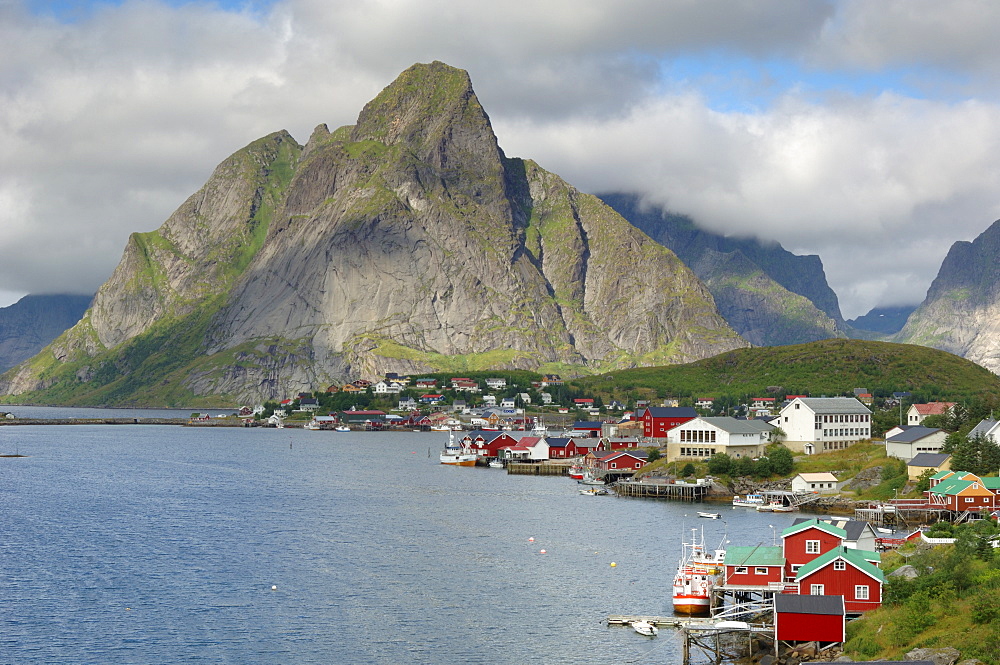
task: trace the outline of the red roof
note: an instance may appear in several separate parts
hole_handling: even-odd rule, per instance
[[[946,413],[956,403],[948,402],[930,402],[932,403],[920,404],[914,404],[913,406],[919,415],[941,415]]]

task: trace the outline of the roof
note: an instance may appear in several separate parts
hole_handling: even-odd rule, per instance
[[[548,438],[547,436],[546,440],[549,446],[558,448],[561,447],[566,447],[572,439],[568,437],[558,437]]]
[[[579,421],[573,423],[573,429],[600,429],[603,424],[601,421]]]
[[[943,453],[929,453],[925,452],[916,454],[907,464],[909,466],[935,468],[940,466],[947,461],[950,455]]]
[[[878,554],[842,547],[837,547],[819,556],[801,567],[796,576],[796,582],[800,581],[809,575],[823,568],[830,563],[837,559],[843,559],[849,564],[873,578],[884,583],[884,573],[870,561]]]
[[[944,431],[938,428],[931,428],[920,426],[910,427],[903,431],[886,439],[887,442],[898,443],[912,443],[932,435]]]
[[[1000,421],[988,419],[984,419],[977,424],[967,435],[970,440],[978,434],[985,436],[988,436],[992,430],[994,430]]]
[[[799,477],[808,482],[838,482],[838,480],[834,474],[827,472],[823,472],[821,473],[800,473],[795,477]]]
[[[811,398],[805,397],[798,397],[797,400],[815,413],[826,414],[870,414],[871,410],[854,397]]]
[[[772,431],[773,426],[762,420],[740,420],[726,416],[718,417],[702,417],[698,419],[706,423],[731,434],[755,434]]]
[[[931,493],[942,495],[955,495],[960,494],[977,483],[981,489],[987,489],[981,480],[962,480],[957,473],[956,476],[947,478],[930,489]]]
[[[779,546],[754,546],[752,547],[731,547],[726,550],[724,562],[725,565],[746,566],[783,566],[785,562],[783,554],[783,548]]]
[[[696,409],[692,407],[646,407],[645,411],[655,418],[694,418],[698,416]]]
[[[941,470],[931,476],[931,480],[940,480],[951,475],[955,472],[948,470]]]
[[[874,536],[874,531],[870,525],[866,522],[856,520],[844,519],[830,519],[819,520],[843,530],[846,534],[845,540],[856,542],[864,533],[867,528]],[[810,520],[819,518],[800,518],[793,520],[793,526]]]
[[[843,616],[845,612],[844,599],[843,595],[808,595],[786,594],[774,594],[774,603],[775,611],[779,613],[792,613],[826,615]]]
[[[956,403],[950,402],[929,402],[931,403],[919,404],[913,404],[911,408],[913,408],[921,415],[941,415],[948,411]]]
[[[814,527],[843,539],[847,539],[847,534],[845,530],[841,528],[814,518],[795,523],[782,531],[782,537],[793,535],[809,528]]]

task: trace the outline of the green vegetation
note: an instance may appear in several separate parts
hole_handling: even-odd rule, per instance
[[[990,519],[967,525],[937,525],[928,533],[938,537],[956,537],[955,545],[934,546],[908,544],[898,552],[886,552],[882,558],[882,567],[888,573],[904,565],[912,565],[919,574],[912,580],[897,576],[887,576],[883,606],[848,624],[848,637],[844,653],[858,660],[904,660],[905,653],[914,648],[951,646],[959,649],[962,659],[975,658],[991,664],[1000,663],[1000,605],[995,601],[1000,590],[1000,557],[990,543],[1000,532],[1000,528]]]
[[[947,398],[952,401],[975,398],[1000,401],[1000,378],[979,365],[945,352],[924,347],[862,340],[830,339],[811,343],[787,346],[740,349],[684,365],[630,369],[573,380],[573,386],[582,391],[614,399],[633,397],[653,398],[671,396],[680,398],[734,396],[742,400],[755,396],[798,394],[825,396],[848,394],[856,387],[864,387],[877,397],[885,397],[896,391],[911,391],[916,402]]]

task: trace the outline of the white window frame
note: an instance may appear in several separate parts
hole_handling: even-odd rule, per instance
[[[748,567],[743,566],[737,567],[736,567],[733,574],[747,574],[748,572]]]
[[[824,595],[825,588],[824,584],[810,584],[810,595]]]
[[[855,600],[869,600],[869,587],[866,585],[855,585],[855,592],[854,596]]]
[[[839,559],[834,562],[834,567],[833,565],[834,570],[841,571],[846,570],[846,564],[844,560]]]
[[[810,554],[819,554],[820,552],[821,540],[805,540],[805,553]]]
[[[759,567],[755,567],[754,574],[757,575],[767,575],[768,573],[768,569],[767,567],[757,566]]]

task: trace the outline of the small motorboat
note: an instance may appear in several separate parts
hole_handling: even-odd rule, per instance
[[[504,463],[498,460],[492,460],[488,462],[488,467],[491,468],[504,468]]]
[[[593,488],[580,489],[580,494],[584,495],[593,496],[599,496],[608,495],[608,490],[600,488],[593,487]]]
[[[630,623],[631,627],[639,634],[647,636],[655,636],[658,634],[658,630],[656,626],[644,620],[638,620]]]
[[[348,426],[344,425],[341,425],[334,428],[334,431],[339,432],[350,432],[351,430]]]
[[[703,512],[698,511],[698,516],[702,518],[713,519],[721,519],[721,513]]]

